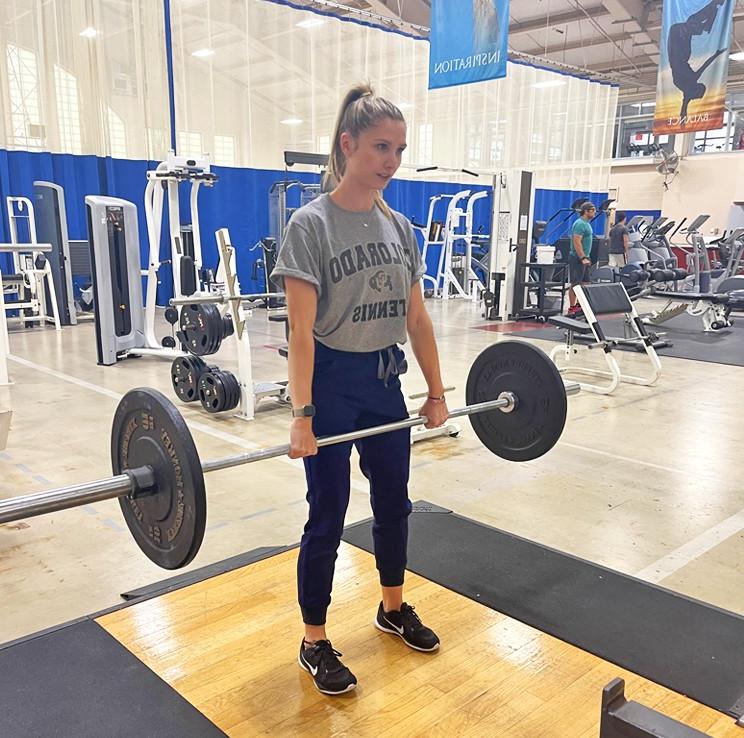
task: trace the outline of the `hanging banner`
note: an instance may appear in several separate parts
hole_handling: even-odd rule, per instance
[[[506,76],[509,0],[432,0],[431,15],[429,77],[429,90],[472,83]]]
[[[654,127],[654,134],[671,134],[716,129],[723,127],[723,122],[734,0],[664,0],[660,55]]]

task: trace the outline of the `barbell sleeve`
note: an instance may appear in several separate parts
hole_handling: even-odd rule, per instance
[[[116,476],[94,481],[3,500],[0,500],[0,523],[6,523],[37,516],[118,497],[132,492],[134,487],[133,480],[129,474],[121,474]]]

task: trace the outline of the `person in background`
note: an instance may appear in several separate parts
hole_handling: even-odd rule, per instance
[[[569,308],[566,314],[570,317],[576,316],[580,311],[574,289],[576,285],[589,283],[589,272],[591,268],[591,256],[593,237],[593,232],[589,221],[596,215],[596,206],[590,202],[586,202],[580,206],[579,216],[574,223],[572,229],[571,244],[568,264],[570,285],[569,292]]]
[[[630,245],[629,232],[626,223],[626,213],[622,211],[617,211],[615,222],[609,233],[609,266],[620,269],[628,263],[628,258]]]

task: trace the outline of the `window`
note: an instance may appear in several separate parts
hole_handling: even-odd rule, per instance
[[[202,137],[200,133],[184,131],[179,131],[177,135],[178,155],[193,158],[200,158],[203,156]]]
[[[162,129],[157,129],[146,127],[148,150],[147,155],[150,160],[159,161],[164,160],[168,151],[171,147],[169,138],[166,131]]]
[[[534,132],[531,137],[530,164],[538,164],[543,162],[544,154],[543,136],[542,132]]]
[[[480,123],[474,123],[469,126],[468,139],[468,157],[469,165],[474,166],[480,166],[481,162],[482,136],[482,127]]]
[[[78,93],[77,81],[76,77],[57,65],[54,65],[54,72],[60,145],[65,153],[82,154],[81,132]]]
[[[126,158],[127,154],[126,137],[126,126],[122,119],[111,107],[107,106],[107,119],[109,135],[109,156],[116,158]]]
[[[615,139],[615,158],[638,157],[652,156],[661,148],[671,153],[674,149],[674,136],[661,135],[656,137],[653,133],[653,125],[655,102],[640,102],[618,106],[619,114],[616,120]]]
[[[740,148],[741,138],[741,133],[736,137],[736,124],[738,116],[734,111],[726,110],[723,117],[723,124],[721,128],[717,129],[696,132],[692,146],[691,153],[704,153],[737,150]],[[741,122],[738,128],[741,129]]]
[[[492,135],[489,156],[489,162],[492,166],[501,162],[503,157],[504,147],[504,137],[494,132]]]
[[[6,58],[9,84],[10,114],[13,141],[18,145],[30,148],[41,148],[44,143],[45,134],[41,119],[41,109],[37,58],[35,53],[9,43],[6,48]]]
[[[418,131],[418,138],[417,143],[418,155],[416,164],[424,166],[430,166],[433,162],[433,123],[419,124]]]
[[[215,135],[214,140],[214,160],[215,164],[227,166],[235,166],[235,140],[233,136],[219,135]]]

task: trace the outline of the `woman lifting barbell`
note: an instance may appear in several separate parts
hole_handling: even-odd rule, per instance
[[[289,456],[304,459],[308,490],[309,516],[302,536],[298,561],[298,597],[305,628],[298,660],[322,693],[337,694],[355,689],[357,678],[341,663],[326,634],[326,612],[330,603],[334,567],[350,493],[350,441],[317,449],[316,436],[339,434],[408,417],[398,375],[406,371],[402,345],[408,336],[428,386],[428,396],[421,410],[431,428],[443,425],[448,415],[432,323],[424,306],[419,281],[425,270],[409,220],[389,208],[380,195],[398,169],[406,143],[406,121],[398,108],[361,84],[347,93],[338,116],[322,195],[293,214],[272,277],[286,292],[289,322],[289,378],[293,403]],[[375,556],[383,595],[374,622],[379,629],[401,637],[406,644],[419,651],[435,651],[440,640],[403,598],[409,515],[410,428],[356,441],[362,472],[370,482]]]

